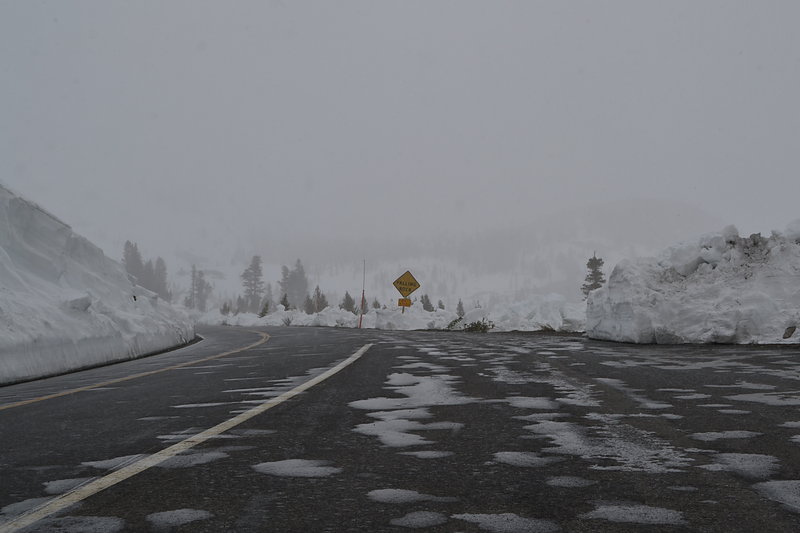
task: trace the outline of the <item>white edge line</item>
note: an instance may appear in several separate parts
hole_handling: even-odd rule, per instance
[[[374,344],[366,344],[346,359],[323,373],[280,395],[254,407],[230,419],[109,474],[71,490],[30,511],[10,521],[0,525],[0,533],[10,533],[20,530],[110,487],[136,475],[239,425],[248,420],[292,398],[331,377],[360,358]]]

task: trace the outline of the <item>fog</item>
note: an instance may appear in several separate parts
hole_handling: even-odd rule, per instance
[[[780,229],[799,216],[800,180],[800,35],[798,2],[658,1],[561,2],[449,1],[357,2],[51,1],[9,0],[0,5],[0,181],[55,214],[117,259],[126,240],[136,241],[146,256],[165,256],[172,274],[195,263],[224,273],[217,292],[233,291],[250,255],[260,254],[273,270],[300,257],[317,281],[342,292],[359,278],[362,258],[371,266],[370,288],[382,297],[391,295],[391,281],[406,268],[436,273],[442,296],[490,291],[566,291],[581,280],[585,259],[596,251],[612,262],[735,223],[743,234]]]

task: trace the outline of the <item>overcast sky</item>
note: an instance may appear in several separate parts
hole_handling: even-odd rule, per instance
[[[543,213],[595,203],[655,198],[690,204],[746,232],[779,229],[800,216],[800,1],[783,1],[393,1],[61,1],[7,0],[0,2],[0,182],[44,206],[100,245],[131,239],[157,251],[175,241],[202,242],[203,237],[228,231],[261,238],[328,238],[334,242],[364,235],[401,240],[434,226],[444,233],[530,224]]]

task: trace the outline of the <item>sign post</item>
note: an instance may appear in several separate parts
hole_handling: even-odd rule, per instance
[[[420,284],[409,271],[407,271],[392,283],[402,296],[404,297],[398,300],[398,304],[402,309],[403,314],[405,309],[405,308],[411,306],[411,300],[407,297],[419,288],[420,288]]]

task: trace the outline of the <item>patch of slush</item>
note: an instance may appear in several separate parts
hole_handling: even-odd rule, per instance
[[[515,416],[512,418],[524,421],[554,420],[554,419],[567,417],[571,415],[565,413],[536,413],[528,415],[520,416]]]
[[[173,408],[185,409],[188,408],[199,408],[214,407],[233,404],[233,402],[211,402],[207,403],[202,403],[186,404],[176,405],[170,406]]]
[[[504,452],[498,452],[494,454],[495,461],[513,466],[530,468],[531,467],[542,467],[564,459],[556,457],[544,457],[534,452],[522,452],[506,451]]]
[[[729,471],[747,478],[760,479],[768,478],[779,469],[779,462],[777,458],[769,455],[755,454],[721,453],[713,457],[714,461],[712,464],[699,466],[699,468],[711,471]]]
[[[800,513],[800,481],[796,480],[788,480],[784,481],[769,481],[756,484],[754,487],[757,491],[767,498],[782,504],[790,510],[796,513]]]
[[[739,415],[750,414],[751,412],[752,411],[737,409],[719,409],[718,412],[722,414],[728,414]]]
[[[627,387],[623,381],[612,378],[594,378],[599,382],[604,384],[623,393],[632,400],[638,403],[641,408],[650,409],[668,409],[674,406],[670,404],[652,400],[640,394],[640,390],[634,389]]]
[[[413,431],[436,430],[459,430],[464,424],[452,422],[437,422],[425,424],[412,420],[389,417],[385,420],[359,425],[352,431],[366,435],[377,437],[385,446],[394,447],[403,447],[432,444],[435,443],[421,436],[409,432]]]
[[[712,396],[708,394],[699,393],[695,393],[691,394],[680,395],[674,396],[675,399],[688,400],[706,399]]]
[[[791,394],[777,393],[760,393],[742,394],[730,396],[726,396],[726,399],[738,401],[759,403],[774,406],[796,406],[800,405],[800,397],[797,393]]]
[[[595,484],[598,482],[574,476],[558,476],[549,478],[546,483],[550,486],[568,488],[581,488],[590,486]]]
[[[84,478],[71,478],[44,482],[45,490],[44,488],[46,494],[55,495],[67,492],[95,478],[86,477]]]
[[[690,434],[689,437],[693,439],[708,442],[723,439],[739,439],[752,438],[763,434],[762,433],[743,430],[737,431],[706,432]]]
[[[425,528],[437,526],[443,524],[448,521],[447,516],[440,513],[428,511],[417,511],[406,514],[402,517],[390,520],[390,524],[395,526],[409,528]]]
[[[602,428],[595,428],[597,436],[587,436],[583,427],[568,422],[544,421],[524,428],[538,435],[542,435],[553,441],[555,447],[543,449],[544,452],[578,456],[587,461],[613,462],[617,465],[594,464],[590,468],[600,470],[637,471],[653,473],[675,472],[689,465],[693,460],[652,433],[610,419]]]
[[[412,456],[421,459],[434,459],[452,456],[455,453],[448,451],[436,451],[431,450],[427,451],[421,451],[399,452],[399,454],[404,455]]]
[[[325,477],[343,472],[341,468],[330,466],[330,461],[316,460],[290,459],[286,460],[262,463],[252,466],[255,470],[261,473],[282,477],[299,477],[310,478]]]
[[[389,388],[405,396],[405,398],[391,398],[381,397],[354,401],[349,403],[350,407],[369,410],[403,409],[442,405],[461,405],[475,402],[477,399],[468,397],[459,393],[451,386],[452,382],[459,381],[456,377],[447,375],[427,376],[416,376],[409,374],[391,374],[387,383]],[[393,385],[393,383],[402,383],[402,385]]]
[[[214,515],[208,511],[185,508],[186,509],[180,509],[168,511],[153,513],[146,516],[146,520],[152,524],[155,529],[160,530],[165,530],[181,526],[193,522],[201,520],[205,520],[213,517]]]
[[[124,520],[114,517],[92,516],[68,516],[63,517],[47,519],[37,523],[37,531],[51,531],[61,533],[115,533],[124,529],[125,525]]]
[[[560,403],[582,407],[597,407],[601,404],[594,398],[594,385],[579,382],[569,377],[545,362],[540,362],[535,364],[536,374],[517,372],[499,364],[488,369],[494,374],[492,380],[509,384],[517,384],[538,383],[552,386],[558,393],[564,395],[554,399]]]
[[[137,419],[137,420],[142,421],[156,421],[180,418],[177,416],[150,416],[146,417],[142,417]]]
[[[92,461],[80,463],[84,466],[87,466],[105,470],[118,470],[146,456],[143,454],[135,454],[133,455],[122,456],[106,460]]]
[[[480,529],[497,533],[549,533],[557,531],[559,528],[553,521],[527,518],[511,513],[503,513],[501,514],[456,514],[451,516],[453,518],[477,524]]]
[[[40,498],[33,498],[7,505],[0,509],[0,514],[6,517],[15,517],[38,507],[52,500],[54,498],[45,497]]]
[[[735,384],[731,385],[705,385],[705,387],[712,388],[740,388],[754,390],[773,390],[776,388],[774,385],[760,384],[740,381]]]
[[[228,454],[220,451],[208,451],[206,452],[199,452],[177,455],[170,458],[157,465],[158,466],[164,468],[187,468],[212,462],[220,459],[229,457]]]
[[[379,489],[368,492],[367,496],[374,501],[382,503],[399,504],[425,501],[438,502],[454,502],[458,499],[450,497],[439,497],[427,494],[420,493],[412,490],[402,489]]]
[[[687,524],[681,512],[668,509],[643,505],[628,504],[597,503],[594,511],[580,515],[581,518],[594,519],[600,519],[618,523],[630,523],[652,525],[685,525]]]
[[[509,397],[505,400],[513,407],[525,409],[550,410],[557,409],[559,408],[559,404],[546,397]]]
[[[788,421],[780,425],[780,427],[783,427],[796,429],[800,428],[800,421]]]

